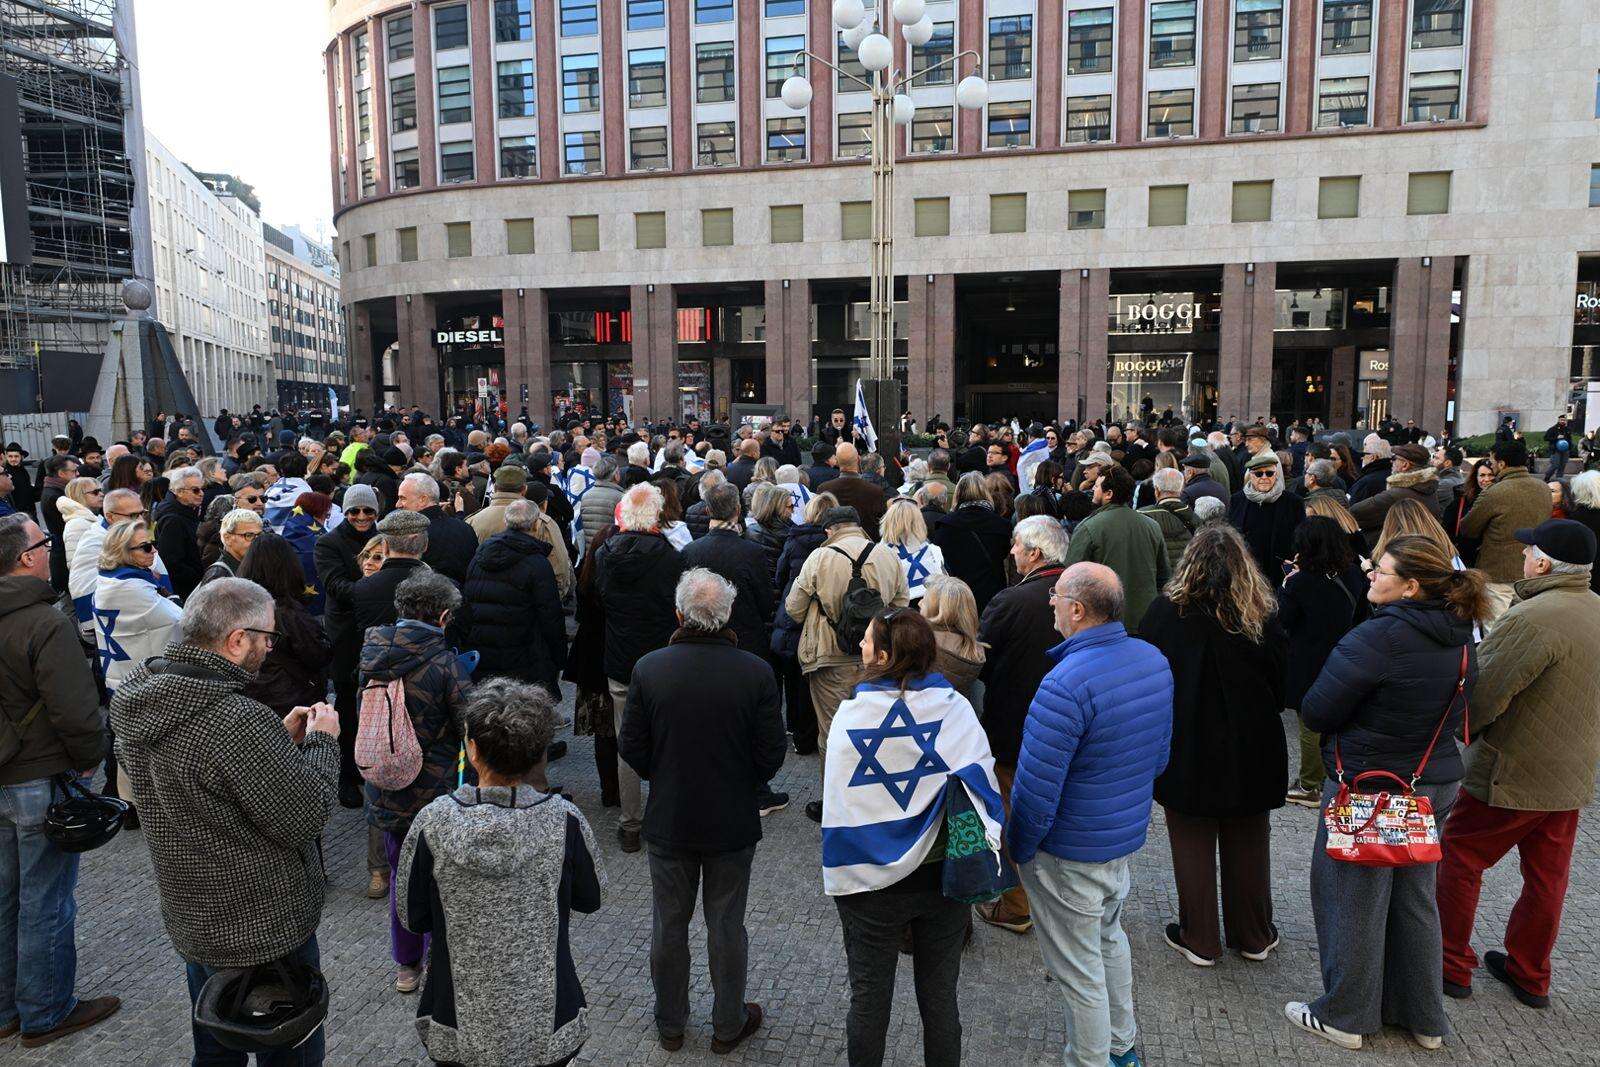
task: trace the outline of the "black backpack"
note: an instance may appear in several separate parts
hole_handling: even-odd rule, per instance
[[[834,545],[830,548],[852,562],[852,573],[842,600],[839,618],[829,620],[841,653],[857,656],[872,620],[886,608],[880,592],[868,584],[863,574],[864,565],[876,543],[869,541],[858,558],[852,559],[846,551]],[[828,618],[825,605],[822,613]]]

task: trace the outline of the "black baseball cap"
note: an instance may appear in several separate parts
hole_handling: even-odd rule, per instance
[[[1537,548],[1551,558],[1559,562],[1580,565],[1592,565],[1596,560],[1597,544],[1595,533],[1582,523],[1565,519],[1550,519],[1533,528],[1516,530],[1514,534],[1517,541]]]

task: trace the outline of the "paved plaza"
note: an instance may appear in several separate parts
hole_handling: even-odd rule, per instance
[[[1457,1032],[1439,1053],[1424,1053],[1396,1030],[1370,1040],[1362,1053],[1346,1053],[1289,1026],[1281,1015],[1283,1001],[1319,993],[1317,953],[1306,885],[1314,812],[1288,807],[1273,815],[1275,903],[1284,943],[1269,961],[1255,965],[1231,956],[1205,972],[1190,966],[1162,943],[1162,928],[1177,910],[1166,837],[1158,808],[1148,845],[1137,858],[1125,922],[1133,944],[1140,1047],[1148,1064],[1600,1064],[1600,822],[1587,816],[1580,830],[1549,1012],[1531,1012],[1480,970],[1473,999],[1446,1003]],[[579,738],[550,776],[570,789],[595,829],[611,885],[606,904],[595,916],[573,916],[572,947],[590,1005],[593,1036],[576,1062],[607,1065],[749,1063],[797,1065],[844,1065],[848,986],[836,910],[820,888],[817,827],[803,816],[802,804],[818,795],[816,757],[790,757],[775,785],[792,793],[791,807],[765,820],[750,892],[750,998],[764,1005],[767,1023],[754,1039],[728,1058],[710,1054],[710,998],[698,921],[691,1020],[684,1049],[670,1056],[655,1045],[648,961],[649,887],[645,856],[621,854],[615,840],[616,809],[600,810],[589,741]],[[176,1065],[188,1062],[190,1042],[181,966],[163,930],[143,836],[127,833],[85,858],[78,897],[79,992],[122,996],[123,1011],[104,1025],[36,1051],[0,1041],[0,1063],[11,1065]],[[417,1000],[394,992],[384,902],[366,900],[365,831],[359,813],[340,810],[324,840],[331,888],[319,934],[325,970],[333,987],[327,1063],[339,1067],[427,1064],[412,1023]],[[986,1065],[1059,1064],[1065,1034],[1058,992],[1046,976],[1032,935],[1021,937],[980,924],[962,965],[961,991],[965,1062]],[[889,1062],[907,1067],[921,1063],[921,1039],[907,958],[901,958]],[[1519,882],[1513,865],[1503,864],[1486,882],[1477,948],[1495,947]]]

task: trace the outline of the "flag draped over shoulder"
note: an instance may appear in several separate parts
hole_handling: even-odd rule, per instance
[[[823,800],[822,856],[825,893],[836,896],[883,888],[901,880],[926,860],[943,824],[947,788],[964,788],[983,825],[985,839],[999,858],[1003,809],[988,741],[970,704],[939,674],[916,679],[903,691],[891,681],[865,682],[839,707],[829,733]]]
[[[1021,450],[1016,469],[1020,492],[1029,492],[1033,487],[1033,475],[1035,467],[1049,458],[1050,453],[1047,439],[1042,436],[1029,442],[1027,446]]]

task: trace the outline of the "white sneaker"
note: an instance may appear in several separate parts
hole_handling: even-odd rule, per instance
[[[1303,1029],[1343,1048],[1353,1051],[1361,1049],[1363,1040],[1361,1035],[1344,1032],[1327,1025],[1316,1018],[1306,1003],[1300,1002],[1289,1002],[1285,1005],[1284,1014],[1290,1022]]]
[[[1426,1035],[1414,1032],[1411,1035],[1416,1044],[1425,1050],[1433,1051],[1441,1048],[1443,1040],[1441,1036]]]
[[[1273,929],[1274,933],[1272,941],[1266,946],[1257,952],[1241,950],[1240,954],[1244,959],[1255,962],[1261,962],[1267,960],[1271,953],[1280,945],[1281,937],[1278,930],[1274,925]]]

